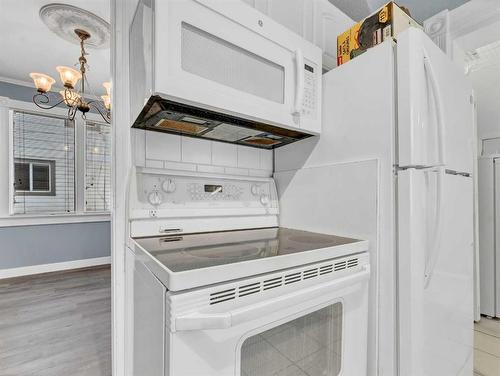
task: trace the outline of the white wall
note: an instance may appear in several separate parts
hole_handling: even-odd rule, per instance
[[[471,73],[469,76],[473,84],[477,103],[477,116],[478,138],[481,139],[487,138],[500,137],[500,57],[499,63],[479,70]]]

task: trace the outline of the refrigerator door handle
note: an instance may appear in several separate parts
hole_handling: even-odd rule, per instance
[[[429,55],[425,49],[423,49],[423,55],[424,67],[429,77],[436,104],[436,110],[438,125],[437,124],[438,142],[438,159],[439,157],[438,165],[445,165],[445,132],[443,112],[442,97],[441,93],[436,77],[435,71],[430,60]]]
[[[429,250],[425,263],[424,287],[427,288],[431,281],[436,263],[439,256],[442,233],[443,222],[444,196],[444,189],[445,167],[437,167],[436,192],[436,212],[433,229],[434,228],[432,239],[428,244]]]

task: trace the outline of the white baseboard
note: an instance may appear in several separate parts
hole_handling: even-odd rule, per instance
[[[102,257],[98,258],[85,259],[65,262],[29,266],[6,269],[0,269],[0,279],[10,278],[24,276],[67,270],[83,268],[102,265],[106,265],[111,263],[111,257]]]

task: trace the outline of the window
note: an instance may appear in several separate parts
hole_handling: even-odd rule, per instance
[[[89,119],[85,120],[77,116],[73,122],[64,117],[43,113],[12,110],[12,128],[11,183],[13,187],[11,197],[11,213],[45,215],[74,213],[79,214],[88,213],[99,214],[109,212],[111,193],[111,126],[91,120],[94,114],[88,113]]]
[[[75,212],[75,123],[64,118],[17,111],[13,112],[13,184],[14,188],[13,203],[13,214],[39,214],[66,213]]]
[[[110,199],[110,182],[111,178],[110,167],[110,140],[111,134],[110,125],[92,122],[86,122],[85,130],[86,134],[85,138],[86,142],[85,151],[85,211],[92,212],[102,212],[109,211]]]
[[[55,160],[30,160],[16,159],[14,166],[14,186],[16,193],[24,193],[28,195],[49,196],[55,196]]]

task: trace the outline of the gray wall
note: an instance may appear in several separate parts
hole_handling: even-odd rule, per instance
[[[9,227],[0,228],[0,269],[12,268],[70,261],[110,256],[111,250],[111,234],[110,221],[105,222],[61,224]],[[31,102],[34,89],[9,83],[0,82],[0,95],[16,100]]]
[[[35,88],[26,86],[18,85],[11,83],[0,81],[0,97],[8,97],[14,100],[29,102],[33,102],[33,97],[36,92]],[[53,98],[62,99],[58,93],[50,91],[50,97]],[[66,108],[68,107],[63,103],[57,107]],[[91,109],[90,113],[98,113],[93,109]]]
[[[16,100],[31,102],[33,96],[37,91],[33,88],[28,87],[0,81],[0,96],[7,97]]]
[[[4,269],[61,262],[110,256],[110,222],[95,222],[87,223],[43,225],[0,228],[0,269]]]

